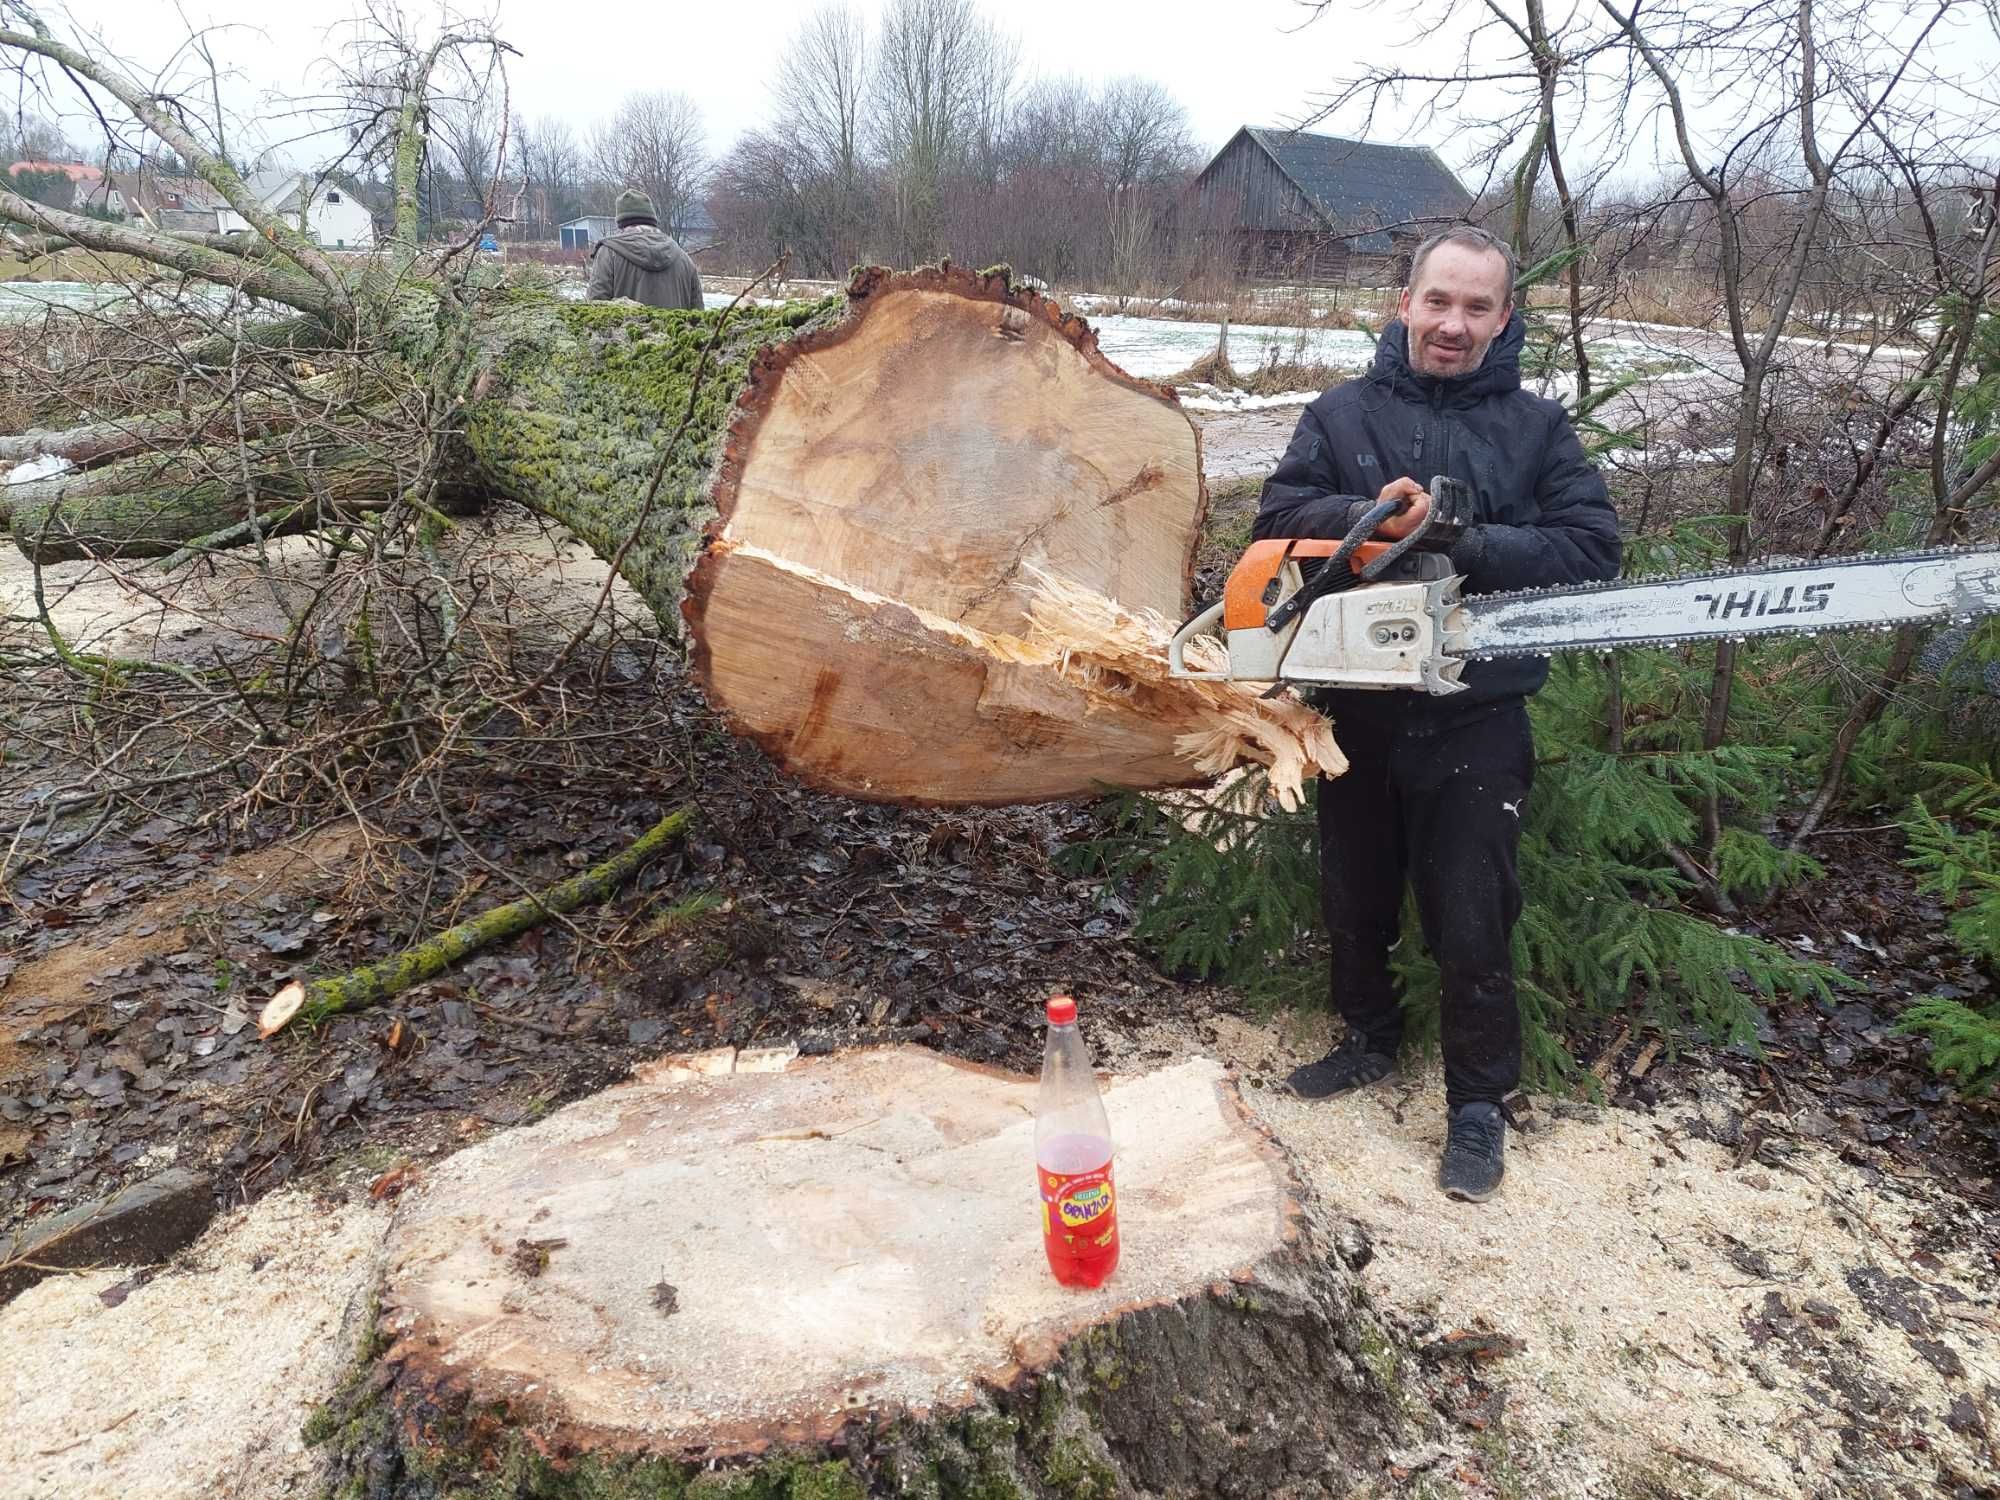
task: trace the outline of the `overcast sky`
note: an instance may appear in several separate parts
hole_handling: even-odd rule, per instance
[[[1132,73],[1162,81],[1187,106],[1197,138],[1208,147],[1220,146],[1239,125],[1293,123],[1339,68],[1362,50],[1381,51],[1408,34],[1389,12],[1345,10],[1313,22],[1310,8],[1287,0],[1009,0],[987,8],[1021,43],[1024,70],[1035,76],[1077,74],[1096,79]],[[559,113],[587,126],[631,90],[662,89],[687,92],[702,108],[713,153],[765,119],[769,104],[765,80],[790,28],[821,0],[498,0],[499,32],[523,54],[509,63],[513,96],[522,117]],[[189,18],[229,28],[214,38],[218,61],[235,65],[250,86],[234,95],[246,107],[258,87],[299,93],[325,77],[315,64],[337,49],[357,6],[342,0],[179,0]],[[130,64],[156,67],[179,47],[188,30],[172,0],[78,0],[60,9],[81,27],[108,37]],[[877,10],[872,0],[859,0],[864,14]]]
[[[1096,80],[1134,73],[1164,83],[1186,107],[1198,142],[1213,150],[1242,124],[1296,124],[1336,78],[1368,60],[1450,72],[1459,57],[1463,31],[1417,32],[1415,0],[1336,0],[1324,16],[1295,0],[993,0],[985,11],[1019,40],[1027,76],[1079,75]],[[792,28],[824,0],[493,0],[490,12],[470,0],[456,14],[494,15],[500,34],[522,54],[508,65],[515,114],[523,118],[564,115],[582,135],[631,91],[659,89],[685,92],[700,105],[713,155],[768,117],[767,77]],[[231,109],[264,118],[266,140],[283,140],[297,130],[279,119],[283,101],[327,87],[327,62],[352,35],[358,0],[73,0],[44,12],[106,38],[134,71],[148,77],[184,47],[190,20],[210,26],[218,62],[236,73],[226,96]],[[2000,69],[2000,41],[1978,7],[1969,6],[1935,35],[1949,64],[1968,80],[1991,80]],[[1434,146],[1477,189],[1477,175],[1463,172],[1481,142],[1451,118],[1411,120],[1384,114],[1366,132],[1371,138]],[[1569,129],[1566,154],[1587,166],[1602,155],[1590,127]],[[434,31],[435,0],[400,0],[413,33]],[[1912,8],[1898,0],[1883,0],[1872,10],[1882,27],[1909,27]],[[1646,171],[1652,151],[1643,144],[1612,157],[1613,170]],[[296,167],[320,166],[335,148],[304,143],[288,153]],[[1622,112],[1621,89],[1596,87],[1598,121]],[[1561,19],[1578,0],[1554,0],[1551,21]],[[1352,116],[1322,128],[1363,133]],[[88,140],[87,119],[70,117],[71,134]],[[867,16],[879,13],[881,0],[851,0]],[[1993,105],[1976,99],[1978,117],[1992,119]],[[1422,0],[1422,13],[1436,14],[1438,0]]]

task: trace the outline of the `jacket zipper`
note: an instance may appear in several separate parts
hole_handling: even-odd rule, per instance
[[[1443,391],[1441,387],[1433,396],[1433,405],[1440,434],[1439,453],[1434,472],[1449,475],[1450,469],[1452,424],[1443,411]]]

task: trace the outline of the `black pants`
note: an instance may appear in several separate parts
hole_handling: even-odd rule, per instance
[[[1377,1048],[1393,1054],[1402,1034],[1402,1017],[1388,955],[1398,936],[1405,881],[1413,888],[1425,940],[1442,974],[1441,1038],[1449,1106],[1503,1099],[1519,1084],[1521,1045],[1510,936],[1521,909],[1517,864],[1522,816],[1535,767],[1526,707],[1516,699],[1453,721],[1387,712],[1336,717],[1334,731],[1351,764],[1347,775],[1321,782],[1317,798],[1324,919],[1332,947],[1331,1000],[1338,1013]]]

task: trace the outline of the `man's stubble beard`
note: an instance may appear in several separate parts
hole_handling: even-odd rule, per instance
[[[1436,378],[1452,378],[1472,373],[1481,367],[1498,335],[1475,347],[1474,357],[1461,367],[1450,371],[1439,371],[1428,367],[1420,356],[1417,342],[1414,335],[1406,326],[1406,358],[1412,369],[1418,373]]]

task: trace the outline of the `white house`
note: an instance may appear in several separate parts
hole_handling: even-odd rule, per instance
[[[244,180],[263,206],[326,249],[373,249],[374,241],[373,214],[339,182],[287,171],[269,170],[252,173]],[[217,215],[222,233],[247,231],[250,226],[238,213],[224,206]]]

